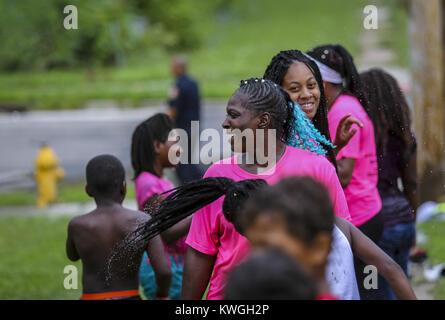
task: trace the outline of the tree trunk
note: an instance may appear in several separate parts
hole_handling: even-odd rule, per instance
[[[444,4],[442,0],[431,0],[425,1],[411,0],[409,5],[410,11],[410,24],[411,54],[413,82],[414,126],[418,142],[418,171],[420,186],[420,202],[430,200],[437,201],[444,193],[444,133],[444,114],[443,110],[444,104],[444,56],[443,52],[444,46],[443,18]]]

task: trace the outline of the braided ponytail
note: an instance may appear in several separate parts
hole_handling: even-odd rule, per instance
[[[223,177],[209,177],[188,183],[164,193],[170,193],[165,200],[162,201],[157,211],[152,218],[136,229],[129,238],[131,242],[142,243],[144,245],[152,238],[171,227],[178,222],[218,199],[222,196],[226,196],[223,203],[223,214],[228,221],[233,223],[238,231],[237,216],[245,200],[249,197],[251,192],[265,185],[265,181],[261,179],[250,179],[237,182],[231,179]]]

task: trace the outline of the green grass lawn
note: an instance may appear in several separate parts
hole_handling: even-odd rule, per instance
[[[329,43],[341,43],[354,55],[358,53],[357,39],[363,27],[363,8],[368,2],[364,0],[324,0],[304,1],[286,0],[272,1],[268,0],[248,1],[240,1],[236,3],[238,10],[230,15],[219,15],[202,26],[206,35],[205,40],[200,49],[188,53],[190,61],[190,73],[200,81],[203,96],[209,98],[228,98],[238,86],[239,80],[257,76],[261,77],[272,56],[281,50],[290,49],[307,50],[317,45]],[[37,109],[58,109],[82,107],[85,102],[92,99],[113,99],[124,103],[137,104],[148,99],[165,99],[168,88],[173,80],[169,73],[170,55],[157,51],[147,53],[143,58],[133,59],[128,64],[118,68],[96,69],[89,72],[78,70],[0,74],[0,101],[20,102]]]
[[[9,299],[78,299],[81,294],[81,262],[74,263],[66,258],[65,252],[66,230],[70,217],[25,216],[15,217],[0,217],[0,255],[2,259],[0,266],[0,300]],[[419,227],[428,237],[428,242],[421,246],[427,249],[431,263],[435,264],[445,262],[445,222],[435,222],[431,221],[423,224]],[[64,278],[68,276],[62,272],[66,265],[75,265],[78,269],[78,290],[66,290],[63,285]],[[443,278],[438,283],[434,292],[435,299],[445,300],[445,282]]]
[[[74,263],[67,259],[65,253],[65,245],[67,225],[70,218],[66,217],[57,218],[41,217],[0,217],[0,255],[2,259],[0,266],[0,299],[79,299],[81,292],[81,262]],[[79,269],[78,290],[66,290],[63,285],[65,276],[64,269],[66,265],[74,265]]]
[[[69,203],[69,202],[86,203],[94,200],[85,193],[85,183],[82,181],[62,181],[60,184],[56,203]],[[34,205],[36,204],[37,194],[36,190],[18,191],[3,193],[0,194],[0,207],[11,206],[21,206]],[[126,199],[135,199],[134,188],[134,183],[127,183],[127,194]]]
[[[428,238],[426,244],[418,245],[427,250],[429,259],[429,263],[435,265],[441,263],[445,263],[445,222],[439,221],[430,220],[418,226],[418,229],[425,233]],[[437,283],[434,290],[433,295],[436,300],[445,300],[445,278],[441,278]]]
[[[50,217],[42,216],[22,217],[0,217],[0,255],[2,259],[0,266],[0,300],[76,300],[80,298],[82,291],[82,266],[80,261],[72,262],[66,257],[65,250],[66,235],[68,223],[71,217]],[[78,271],[78,289],[68,289],[64,288],[64,280],[69,274],[64,272],[64,268],[68,265],[74,265]],[[141,297],[146,298],[140,289]]]

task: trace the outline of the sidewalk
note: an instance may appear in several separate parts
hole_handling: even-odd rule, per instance
[[[11,216],[34,216],[38,215],[55,217],[58,216],[72,216],[84,214],[90,212],[96,208],[94,201],[86,203],[60,203],[52,204],[46,207],[47,208],[40,209],[35,206],[22,206],[0,207],[0,217]],[[124,200],[123,206],[129,209],[134,210],[138,210],[136,200],[131,199],[129,200]]]

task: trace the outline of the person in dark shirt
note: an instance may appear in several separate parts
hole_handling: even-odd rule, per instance
[[[417,145],[415,136],[411,129],[410,111],[405,98],[397,82],[391,75],[380,69],[372,69],[360,75],[364,85],[369,107],[369,115],[373,122],[375,129],[375,135],[379,173],[378,188],[382,201],[382,212],[384,216],[384,231],[379,246],[399,264],[406,273],[410,250],[415,245],[415,214],[418,204],[416,157],[416,149]],[[383,278],[379,277],[379,296],[375,299],[395,299],[394,293]],[[399,189],[398,180],[402,181],[403,191]]]
[[[199,88],[197,82],[187,75],[187,62],[185,56],[177,56],[172,59],[171,71],[176,79],[175,85],[170,89],[168,102],[169,108],[169,115],[175,123],[175,127],[185,130],[188,137],[187,150],[187,163],[179,164],[176,170],[178,177],[182,184],[194,180],[202,178],[203,172],[198,163],[192,163],[192,151],[197,148],[192,148],[192,143],[198,143],[200,137],[191,137],[191,121],[200,121],[200,97]]]

